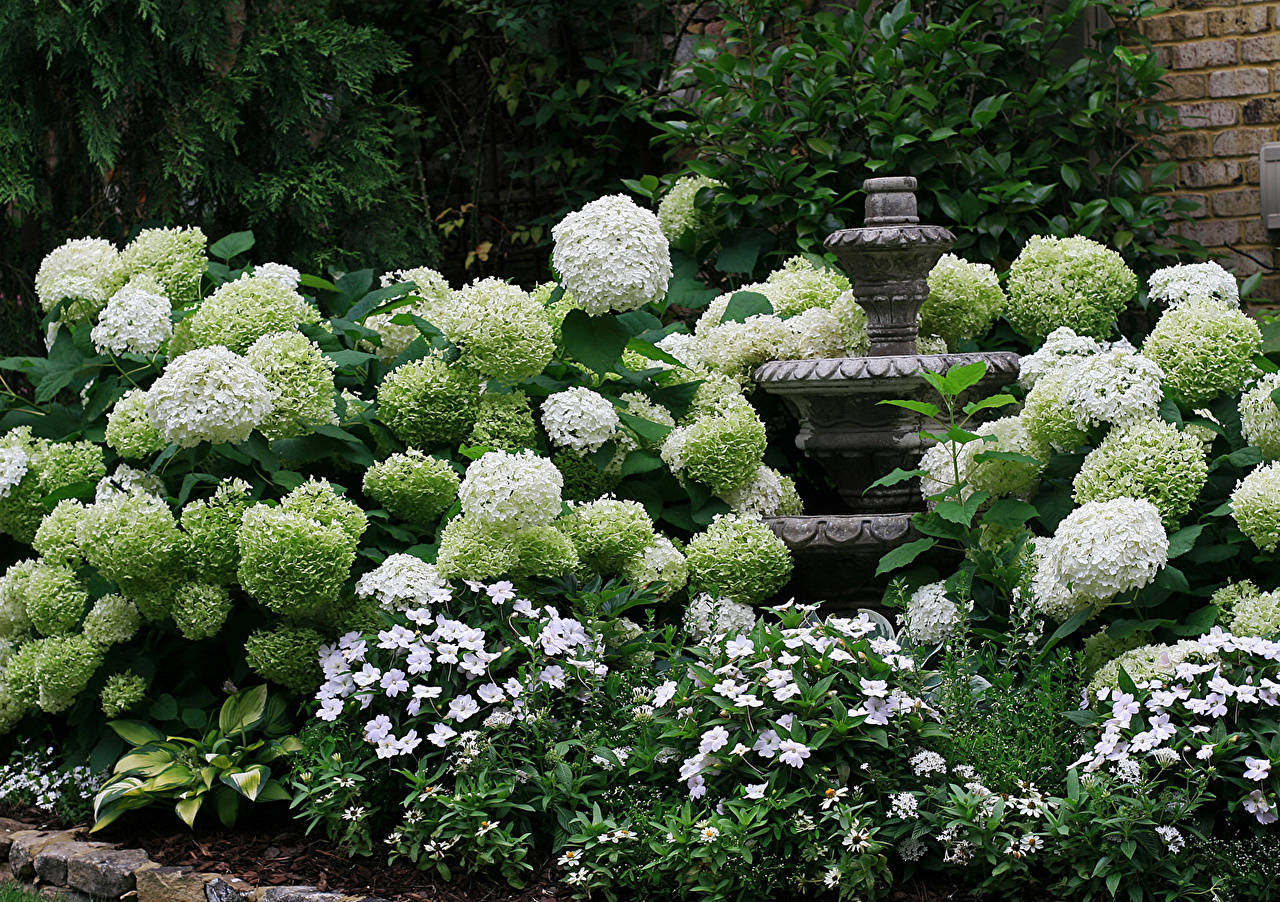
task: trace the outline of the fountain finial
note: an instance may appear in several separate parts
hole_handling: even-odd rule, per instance
[[[912,176],[896,176],[865,179],[862,187],[866,191],[864,223],[868,226],[903,224],[914,224],[919,222],[915,193],[918,181]]]

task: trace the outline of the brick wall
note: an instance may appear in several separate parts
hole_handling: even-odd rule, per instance
[[[1158,0],[1167,9],[1144,22],[1144,31],[1157,49],[1161,64],[1170,69],[1163,98],[1177,110],[1177,121],[1188,130],[1170,129],[1167,141],[1171,155],[1178,163],[1178,192],[1200,203],[1194,221],[1180,226],[1183,233],[1222,253],[1221,262],[1242,278],[1262,270],[1269,270],[1256,296],[1280,303],[1280,272],[1270,271],[1280,263],[1277,254],[1280,232],[1264,230],[1260,217],[1258,151],[1261,144],[1280,139],[1280,6],[1246,0]]]

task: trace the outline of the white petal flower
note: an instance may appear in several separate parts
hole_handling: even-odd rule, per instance
[[[276,392],[244,358],[224,347],[216,345],[191,351],[171,361],[147,393],[146,411],[166,441],[184,447],[192,447],[204,441],[235,444],[245,441],[256,426],[263,422],[273,409]]]
[[[554,242],[553,261],[565,288],[585,312],[594,315],[610,311],[629,311],[664,298],[672,272],[668,242],[655,215],[641,208],[624,195],[610,195],[599,199],[568,215],[551,230]]]

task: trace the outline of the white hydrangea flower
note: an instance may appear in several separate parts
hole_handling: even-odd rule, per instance
[[[135,277],[109,299],[91,333],[91,337],[96,350],[100,353],[152,355],[157,352],[173,333],[173,326],[170,317],[172,309],[170,301],[155,278],[145,275]]]
[[[659,593],[661,597],[666,597],[683,588],[687,581],[688,570],[686,558],[670,539],[658,533],[652,543],[636,556],[626,569],[625,576],[634,583],[641,584],[660,582],[664,584]]]
[[[491,525],[521,527],[545,525],[561,513],[562,503],[563,476],[551,460],[527,450],[518,454],[496,451],[488,452],[469,466],[459,489],[459,497],[464,514]]]
[[[979,449],[970,447],[984,444],[978,441],[956,447],[950,440],[932,444],[923,452],[918,467],[927,475],[921,476],[921,491],[931,508],[937,504],[932,497],[940,495],[962,482],[967,482],[974,454]],[[967,500],[974,490],[972,486],[966,484],[961,491],[963,500]]]
[[[698,350],[699,343],[696,337],[692,334],[680,332],[671,332],[655,343],[656,347],[678,360],[687,367],[693,369],[701,368],[701,357]],[[646,361],[649,366],[663,368],[670,368],[670,364],[659,361]]]
[[[298,269],[283,264],[271,262],[254,266],[253,271],[254,276],[276,282],[284,287],[293,290],[299,287],[301,274]]]
[[[597,450],[614,436],[620,424],[620,419],[612,403],[599,393],[584,387],[573,387],[549,396],[544,400],[541,410],[542,424],[551,442],[559,447],[579,452],[588,452]]]
[[[1163,396],[1162,380],[1164,375],[1159,365],[1139,354],[1126,341],[1120,341],[1099,352],[1064,362],[1062,368],[1067,388],[1064,400],[1078,426],[1084,430],[1103,423],[1122,424],[1155,416]]]
[[[1260,449],[1266,458],[1272,460],[1280,458],[1280,408],[1272,398],[1272,393],[1280,387],[1280,373],[1271,373],[1263,376],[1241,396],[1239,403],[1242,431],[1245,438],[1250,444]]]
[[[717,599],[707,593],[701,593],[690,601],[684,617],[684,627],[694,641],[705,644],[718,637],[739,635],[750,632],[758,621],[753,607],[725,598]]]
[[[929,645],[941,643],[954,634],[962,621],[963,615],[959,607],[947,597],[945,584],[940,581],[919,587],[912,595],[902,620],[907,633],[913,642],[920,645]]]
[[[147,393],[146,406],[147,413],[165,440],[183,447],[192,447],[203,441],[214,443],[239,443],[245,441],[256,426],[263,422],[273,409],[276,392],[245,358],[219,345],[192,350],[171,361]]]
[[[47,312],[62,300],[71,302],[63,319],[71,323],[87,321],[104,305],[124,280],[120,254],[108,240],[95,238],[69,239],[45,257],[35,278],[35,289],[43,310]]]
[[[656,215],[639,207],[624,195],[610,195],[601,198],[568,215],[552,229],[554,265],[565,289],[585,312],[595,315],[611,311],[625,312],[662,299],[665,295],[672,272],[669,245]]]
[[[783,320],[787,333],[787,340],[784,346],[778,349],[779,359],[818,359],[844,357],[848,337],[846,328],[827,307],[812,307],[794,316]]]
[[[742,486],[725,492],[722,497],[736,512],[744,516],[755,518],[773,517],[799,508],[799,500],[794,487],[777,470],[762,464],[757,471],[754,479]]]
[[[1102,343],[1091,337],[1078,335],[1069,327],[1063,326],[1050,333],[1043,345],[1032,354],[1021,358],[1019,364],[1019,385],[1029,390],[1040,377],[1057,368],[1071,359],[1100,353],[1104,347]]]
[[[28,469],[30,461],[27,453],[24,449],[14,446],[0,447],[0,498],[6,498],[14,487],[18,485],[24,477]]]
[[[114,473],[99,480],[95,488],[95,503],[102,503],[119,496],[127,496],[137,491],[162,499],[166,492],[165,483],[157,476],[122,463],[116,469]]]
[[[1149,279],[1149,293],[1152,300],[1165,302],[1171,309],[1189,301],[1214,299],[1236,307],[1240,305],[1239,287],[1235,277],[1216,262],[1177,265],[1156,270]]]
[[[1274,551],[1280,544],[1280,461],[1259,465],[1239,480],[1231,496],[1232,515],[1241,531],[1253,541],[1263,551]]]
[[[1036,550],[1036,571],[1031,585],[1037,606],[1044,614],[1060,621],[1085,608],[1099,606],[1121,593],[1142,588],[1151,582],[1168,561],[1169,542],[1158,509],[1150,501],[1128,498],[1086,503],[1063,519],[1051,540],[1038,540]]]
[[[435,566],[409,554],[393,554],[386,558],[381,565],[360,577],[355,586],[356,594],[362,597],[376,596],[381,606],[388,611],[403,611],[430,603],[439,594],[447,589],[447,583],[440,575]]]

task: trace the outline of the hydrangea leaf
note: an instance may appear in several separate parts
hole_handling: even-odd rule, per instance
[[[612,316],[591,316],[580,310],[574,309],[566,316],[562,328],[563,343],[568,356],[602,375],[612,371],[632,337],[627,329]]]
[[[209,248],[209,253],[215,257],[227,261],[251,249],[255,243],[255,238],[252,231],[242,231],[229,234],[215,242]]]

